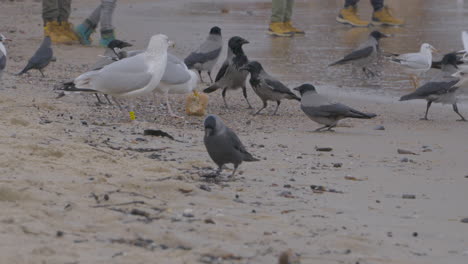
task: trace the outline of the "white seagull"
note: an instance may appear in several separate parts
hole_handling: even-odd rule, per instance
[[[410,81],[415,88],[419,87],[419,76],[430,69],[432,64],[432,52],[438,52],[431,44],[425,43],[420,46],[420,51],[416,53],[408,53],[399,55],[391,58],[391,61],[397,63],[402,66],[405,72],[409,74]]]

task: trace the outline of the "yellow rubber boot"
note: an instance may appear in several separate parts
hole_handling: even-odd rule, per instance
[[[73,29],[73,24],[72,24],[68,22],[61,22],[61,26],[60,28],[62,33],[69,38],[74,41],[78,42],[79,40],[78,36],[75,33]]]
[[[337,17],[336,18],[337,22],[343,23],[344,24],[348,24],[357,27],[367,27],[369,26],[369,22],[363,20],[358,16],[357,11],[357,7],[353,6],[349,6],[349,7],[341,9]]]
[[[284,27],[284,23],[282,22],[273,22],[269,24],[268,34],[275,36],[285,37],[289,37],[293,36],[294,33]]]
[[[288,22],[284,22],[284,28],[285,28],[289,31],[294,33],[295,34],[305,34],[305,32],[297,28],[292,25],[291,21],[286,21]]]
[[[400,26],[404,24],[404,20],[399,19],[394,17],[391,12],[391,9],[386,6],[379,10],[380,11],[376,11],[373,13],[372,20],[371,24],[378,26],[382,25],[393,26]]]
[[[44,27],[44,35],[50,37],[53,43],[64,44],[71,44],[72,40],[60,32],[60,26],[58,22],[56,21],[50,21],[52,22],[47,22],[45,26]]]

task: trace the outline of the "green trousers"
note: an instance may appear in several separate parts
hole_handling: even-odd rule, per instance
[[[68,19],[70,15],[71,9],[71,0],[43,0],[42,3],[42,15],[44,22],[44,23],[52,21],[59,21],[59,22],[63,21],[68,22]]]
[[[294,0],[272,0],[272,9],[271,22],[286,22],[291,21],[292,11],[292,9],[294,4]]]

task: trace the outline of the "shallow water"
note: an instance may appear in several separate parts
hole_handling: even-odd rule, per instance
[[[226,43],[229,36],[240,35],[251,42],[244,47],[249,59],[260,61],[266,70],[287,83],[291,87],[307,82],[317,85],[319,90],[325,89],[337,92],[381,97],[392,100],[411,90],[407,77],[397,66],[384,61],[379,66],[381,77],[366,80],[361,73],[346,66],[327,68],[328,64],[340,58],[355,47],[366,38],[371,31],[377,29],[394,37],[381,40],[381,47],[384,51],[398,53],[415,52],[423,42],[428,42],[441,51],[441,54],[435,54],[434,59],[439,59],[443,53],[462,49],[461,31],[467,29],[468,1],[458,0],[399,0],[387,1],[397,16],[406,20],[406,27],[382,27],[354,28],[335,22],[335,17],[342,4],[342,0],[330,1],[317,0],[311,1],[296,1],[293,20],[296,25],[306,31],[306,35],[292,38],[275,38],[266,34],[271,8],[271,1],[221,0],[201,0],[197,1],[168,0],[148,3],[143,2],[130,4],[123,2],[119,3],[114,19],[119,37],[128,40],[132,40],[137,48],[144,48],[150,36],[156,33],[164,33],[177,43],[173,52],[183,58],[203,40],[210,28],[215,25],[220,26]],[[370,18],[372,11],[368,1],[364,0],[359,4],[359,13],[362,18]],[[423,79],[428,80],[439,72],[431,69]],[[74,14],[84,16],[92,10],[78,9]]]

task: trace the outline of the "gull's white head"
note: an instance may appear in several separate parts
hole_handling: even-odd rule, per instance
[[[167,52],[168,47],[173,44],[172,43],[171,40],[170,42],[167,36],[162,34],[158,34],[153,36],[152,36],[149,43],[147,48],[147,52],[153,54],[157,54],[165,51]]]
[[[427,43],[425,43],[421,45],[420,51],[423,52],[430,52],[430,53],[434,52],[438,52],[438,50],[436,49],[431,45]]]

